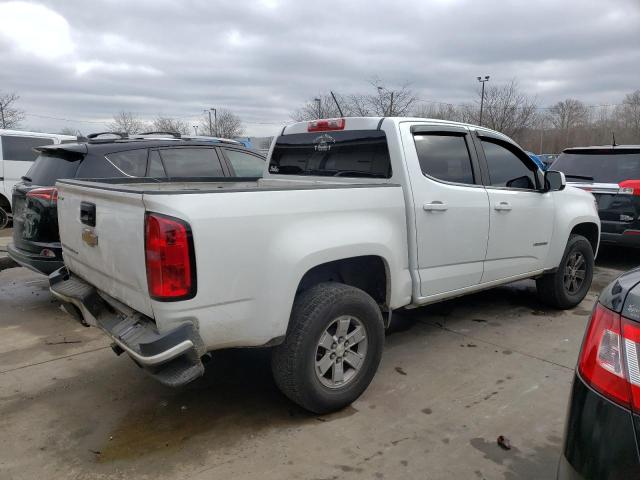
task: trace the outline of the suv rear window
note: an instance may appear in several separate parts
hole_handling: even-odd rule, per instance
[[[25,176],[30,179],[33,185],[44,186],[53,186],[58,179],[74,178],[80,163],[80,157],[75,157],[71,158],[48,154],[40,154]]]
[[[376,130],[350,130],[282,135],[277,140],[271,158],[268,171],[273,174],[320,176],[363,177],[390,178],[392,173],[389,153],[385,132]]]
[[[583,151],[562,153],[550,168],[564,172],[568,181],[592,181],[588,178],[571,178],[572,175],[580,177],[592,177],[595,183],[619,183],[625,180],[640,179],[640,150],[623,150],[613,154],[611,150],[601,151]]]

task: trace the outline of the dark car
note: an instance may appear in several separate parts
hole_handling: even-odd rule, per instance
[[[595,196],[601,221],[601,242],[627,246],[640,247],[640,146],[611,146],[604,147],[569,148],[564,150],[550,168],[564,172],[568,181],[572,185],[591,192]]]
[[[63,266],[62,250],[59,238],[57,215],[57,191],[54,185],[58,179],[81,178],[147,177],[162,179],[184,179],[200,177],[261,177],[265,163],[265,157],[232,140],[146,137],[132,138],[108,138],[94,137],[87,142],[46,146],[37,148],[39,155],[32,167],[13,190],[13,243],[8,246],[8,254],[18,264],[47,275]]]
[[[640,453],[637,446],[640,441],[640,267],[621,276],[604,289],[593,311],[583,342],[575,375],[566,424],[563,451],[558,470],[558,480],[596,479],[603,480],[640,478]]]

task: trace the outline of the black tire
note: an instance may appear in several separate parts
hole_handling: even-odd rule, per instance
[[[384,328],[382,316],[378,306],[371,296],[357,288],[338,283],[320,283],[299,294],[295,299],[287,333],[284,343],[274,348],[272,355],[272,371],[276,384],[287,397],[304,408],[314,413],[321,414],[339,410],[355,401],[369,385],[378,368],[384,345]],[[365,328],[367,344],[364,359],[359,369],[344,386],[335,386],[331,388],[322,383],[316,371],[316,359],[320,338],[336,319],[346,316],[354,318]]]
[[[569,309],[575,307],[584,299],[592,283],[594,266],[594,253],[590,242],[584,237],[580,235],[571,235],[567,243],[564,254],[558,268],[555,272],[544,275],[536,280],[536,285],[539,298],[544,303],[555,308],[562,309]],[[579,287],[572,291],[566,286],[565,277],[571,269],[568,263],[577,255],[581,255],[584,260],[584,278]]]
[[[2,207],[0,207],[0,230],[5,228],[9,225],[10,221],[9,215],[7,210],[6,210]]]

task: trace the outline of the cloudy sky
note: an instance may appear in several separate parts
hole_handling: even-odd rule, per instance
[[[309,1],[279,0],[234,1],[194,0],[88,0],[0,1],[0,91],[20,94],[20,106],[28,115],[23,126],[52,131],[64,127],[77,128],[86,133],[104,128],[104,123],[118,110],[132,111],[147,119],[162,114],[197,123],[205,107],[230,108],[242,117],[249,135],[271,134],[290,119],[290,113],[308,99],[330,89],[345,94],[367,90],[369,80],[376,75],[391,87],[408,82],[423,101],[464,102],[477,98],[477,76],[488,74],[496,85],[516,77],[524,91],[536,96],[543,107],[570,96],[591,104],[618,104],[625,93],[640,88],[640,0],[397,0]]]

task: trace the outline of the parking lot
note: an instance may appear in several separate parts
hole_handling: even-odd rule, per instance
[[[19,267],[0,271],[0,479],[64,478],[194,478],[334,479],[343,478],[529,478],[552,478],[560,451],[566,404],[583,331],[597,293],[619,273],[638,265],[637,252],[605,248],[600,256],[591,292],[577,309],[561,312],[547,309],[537,301],[532,280],[415,310],[398,317],[394,331],[388,334],[382,365],[371,386],[353,406],[335,414],[319,417],[306,413],[279,393],[272,380],[266,350],[224,351],[214,355],[205,377],[182,390],[167,389],[145,375],[126,357],[115,357],[101,332],[78,325],[49,295],[46,278]],[[513,448],[507,452],[495,443],[500,434],[508,438]]]

